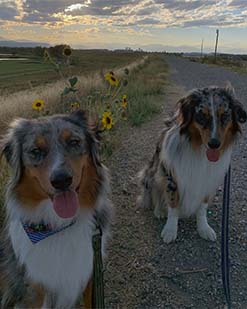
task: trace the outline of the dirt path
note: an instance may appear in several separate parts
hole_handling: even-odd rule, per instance
[[[161,239],[160,235],[164,222],[154,218],[152,211],[135,211],[135,202],[138,192],[136,182],[136,174],[152,156],[157,138],[162,127],[165,116],[172,111],[175,102],[185,89],[212,84],[224,84],[226,80],[230,80],[235,87],[241,100],[247,102],[247,77],[219,68],[212,68],[208,66],[169,56],[164,59],[169,63],[171,71],[171,80],[180,86],[168,88],[164,97],[164,111],[150,122],[137,129],[130,129],[127,136],[123,137],[121,145],[111,158],[108,163],[112,175],[113,199],[116,209],[116,217],[106,270],[106,308],[223,308],[223,296],[220,269],[220,229],[221,207],[221,191],[216,197],[209,218],[209,222],[215,230],[218,236],[217,242],[213,243],[202,240],[197,234],[194,219],[181,221],[177,241],[169,245],[165,245]],[[247,178],[246,155],[247,146],[246,133],[234,151],[233,164],[231,228],[232,287],[233,308],[247,308],[247,297],[246,293],[247,279],[247,232],[246,227],[247,217]]]

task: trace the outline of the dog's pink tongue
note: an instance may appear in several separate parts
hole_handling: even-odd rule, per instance
[[[79,203],[78,198],[76,193],[72,191],[66,191],[55,195],[53,199],[53,207],[58,216],[62,218],[70,218],[74,216],[78,207],[79,207]]]
[[[208,160],[214,162],[215,162],[219,160],[219,154],[220,156],[219,150],[215,149],[207,149],[207,152],[206,152]]]

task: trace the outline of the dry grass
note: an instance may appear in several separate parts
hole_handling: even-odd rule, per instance
[[[222,55],[218,55],[218,56],[215,63],[215,61],[214,56],[204,56],[203,58],[195,57],[190,57],[189,59],[194,62],[199,62],[207,64],[214,66],[219,66],[224,67],[236,72],[246,74],[247,72],[247,62],[246,57],[240,58],[242,57],[234,56],[236,57],[232,56],[233,57]]]
[[[146,62],[136,68],[130,78],[129,86],[126,90],[130,101],[129,110],[129,120],[131,124],[136,126],[140,125],[144,122],[152,117],[154,113],[158,113],[161,109],[163,96],[164,95],[165,87],[167,80],[168,69],[166,64],[162,58],[158,55],[154,55],[148,58]]]
[[[0,132],[3,132],[7,126],[14,118],[19,117],[31,118],[33,115],[32,102],[37,99],[43,99],[50,113],[50,114],[62,112],[62,107],[60,103],[61,98],[61,94],[66,84],[65,80],[60,80],[50,85],[44,85],[34,88],[30,90],[21,91],[7,96],[0,96]],[[85,98],[91,93],[96,90],[99,91],[104,88],[104,79],[102,78],[103,72],[98,73],[92,73],[87,76],[78,76],[78,96],[81,98]],[[140,59],[124,67],[124,68],[128,68],[130,72],[147,61],[147,56],[145,56]],[[115,70],[117,75],[121,75],[122,67]],[[68,100],[70,99],[68,96]]]

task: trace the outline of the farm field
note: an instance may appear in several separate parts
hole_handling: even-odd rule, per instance
[[[7,61],[0,61],[0,95],[7,94],[22,90],[29,89],[33,87],[51,83],[61,78],[53,65],[46,62],[41,58],[34,57],[29,54],[21,54],[18,56],[28,59],[26,60],[18,60],[18,58]],[[91,51],[87,50],[74,50],[70,59],[71,65],[69,68],[62,66],[65,76],[78,75],[87,75],[91,73],[106,69],[113,69],[124,66],[141,58],[145,53],[114,52],[102,50],[95,50]],[[0,58],[4,58],[2,55]]]

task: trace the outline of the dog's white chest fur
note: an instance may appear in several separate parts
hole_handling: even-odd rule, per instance
[[[207,159],[205,146],[202,146],[201,149],[195,152],[192,148],[192,146],[184,136],[180,136],[179,132],[175,130],[171,135],[169,134],[163,146],[163,156],[168,167],[172,169],[176,176],[176,181],[178,186],[180,202],[179,211],[181,216],[189,216],[194,214],[205,198],[212,197],[223,180],[231,159],[231,148],[225,151],[224,153],[217,162],[211,162]]]
[[[28,277],[34,282],[42,284],[46,288],[58,295],[58,305],[65,307],[69,307],[75,302],[79,295],[85,287],[92,274],[93,266],[93,258],[92,237],[93,229],[89,213],[88,216],[79,217],[75,224],[68,228],[41,241],[36,244],[32,244],[22,226],[19,220],[11,220],[9,228],[9,232],[15,253],[19,259],[20,263],[25,265]]]

